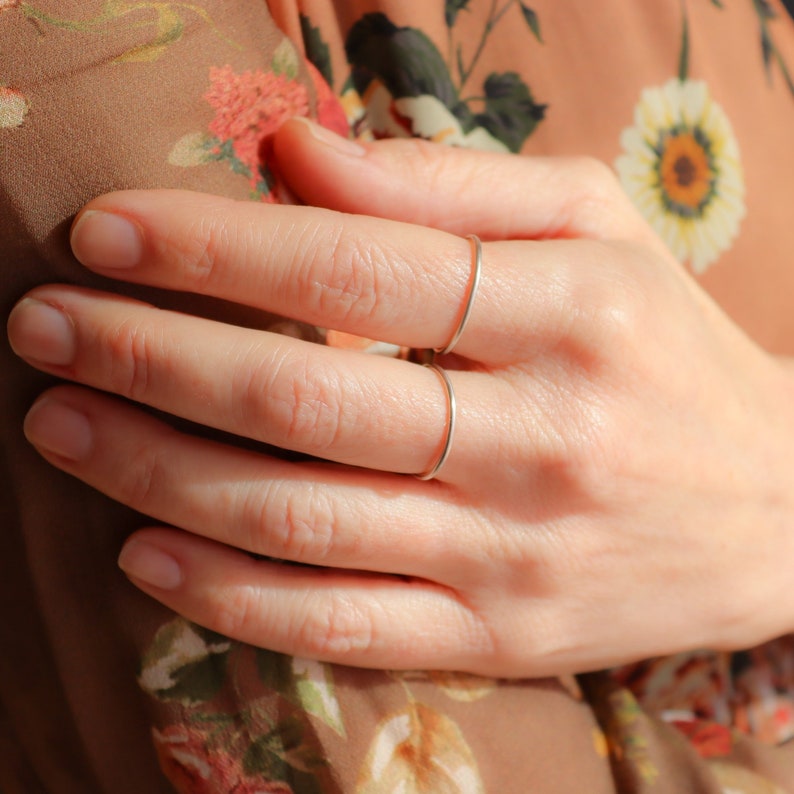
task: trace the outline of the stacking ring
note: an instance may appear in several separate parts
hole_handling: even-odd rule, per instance
[[[420,480],[426,481],[434,478],[438,473],[446,461],[451,450],[456,419],[456,402],[454,390],[450,379],[446,371],[434,363],[424,365],[435,371],[444,385],[447,401],[447,418],[446,429],[443,447],[439,456],[433,466],[422,474],[414,475]]]
[[[480,239],[475,235],[468,235],[467,238],[470,242],[472,259],[471,274],[461,316],[453,335],[446,346],[439,348],[434,348],[434,352],[443,355],[450,353],[458,342],[469,320],[479,285],[482,266],[482,247]]]

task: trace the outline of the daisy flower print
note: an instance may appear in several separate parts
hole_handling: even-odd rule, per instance
[[[726,114],[712,99],[705,82],[672,79],[660,88],[645,88],[635,109],[633,126],[625,130],[621,137],[623,152],[616,162],[616,170],[624,188],[632,200],[679,260],[688,264],[697,275],[705,272],[733,242],[745,213],[743,176],[738,145]]]

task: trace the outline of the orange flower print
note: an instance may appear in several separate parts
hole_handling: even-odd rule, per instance
[[[686,736],[699,755],[704,758],[723,757],[729,755],[733,746],[733,734],[728,727],[715,723],[684,720],[671,722],[681,733]]]

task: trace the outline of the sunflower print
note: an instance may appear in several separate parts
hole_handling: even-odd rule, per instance
[[[696,274],[703,274],[734,241],[745,213],[745,189],[738,144],[726,114],[712,98],[704,82],[676,78],[657,88],[647,88],[642,93],[634,114],[634,126],[625,130],[621,137],[623,153],[616,162],[616,170],[626,192],[679,260],[688,263]]]

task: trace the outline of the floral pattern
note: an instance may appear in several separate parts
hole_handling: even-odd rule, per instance
[[[621,142],[625,153],[616,161],[616,169],[626,192],[676,257],[683,263],[689,262],[695,274],[701,274],[731,247],[745,213],[743,172],[738,145],[728,117],[711,96],[707,84],[689,78],[690,47],[689,26],[686,5],[682,4],[683,14],[678,77],[659,87],[644,89],[634,113],[635,126],[624,130]],[[766,1],[754,5],[764,21],[770,17],[760,12]],[[718,8],[722,5],[712,0]]]
[[[177,617],[159,629],[143,659],[139,680],[143,689],[160,702],[173,706],[175,721],[152,732],[162,770],[179,792],[254,794],[323,791],[324,770],[322,748],[315,741],[314,721],[345,740],[347,734],[332,666],[314,661],[278,655],[233,642]],[[450,717],[412,697],[411,683],[432,681],[454,701],[476,702],[494,692],[497,682],[459,674],[391,674],[406,692],[406,705],[386,715],[376,729],[359,774],[357,792],[406,791],[431,794],[442,791],[476,794],[484,791],[475,759],[461,730]],[[274,697],[281,703],[278,721],[274,722],[270,705]]]
[[[311,720],[319,721],[344,738],[344,722],[335,691],[332,667],[318,662],[281,656],[234,642],[192,624],[178,617],[161,627],[144,656],[139,681],[143,689],[160,702],[171,706],[174,721],[154,731],[154,740],[163,771],[179,792],[254,794],[322,791],[325,778],[322,748],[318,745]],[[282,703],[277,716],[269,706],[275,696]]]
[[[229,65],[211,68],[209,74],[210,86],[202,98],[215,110],[215,116],[209,123],[207,132],[188,133],[176,143],[169,156],[169,163],[174,166],[189,167],[215,162],[225,162],[233,172],[248,179],[252,199],[274,202],[280,200],[281,188],[277,175],[268,164],[268,141],[281,125],[291,117],[310,115],[311,103],[307,87],[299,78],[300,61],[294,47],[285,39],[274,55],[270,71],[248,71],[238,74]],[[346,135],[347,127],[344,111],[317,69],[308,63],[307,68],[317,98],[316,115],[320,123]]]
[[[391,714],[379,724],[363,766],[357,788],[357,794],[379,794],[383,792],[399,791],[414,794],[484,794],[485,789],[479,775],[476,761],[459,728],[450,718],[421,703],[410,702],[404,710]]]
[[[478,99],[465,97],[464,89],[470,81],[492,31],[510,11],[516,12],[533,40],[539,38],[539,23],[536,16],[526,5],[510,0],[498,12],[494,4],[481,36],[468,62],[464,62],[463,44],[455,44],[454,37],[458,13],[469,6],[469,2],[447,2],[445,17],[450,51],[447,61],[431,39],[416,28],[396,26],[384,13],[367,14],[352,26],[344,46],[351,68],[350,86],[360,98],[356,113],[350,120],[354,124],[366,116],[368,128],[375,137],[420,137],[454,145],[518,152],[545,115],[545,105],[536,103],[529,88],[516,72],[490,73],[484,80]]]
[[[292,788],[284,783],[250,778],[241,767],[238,757],[213,747],[213,741],[208,733],[180,725],[170,725],[163,732],[153,729],[154,744],[162,770],[177,791],[193,794],[216,794],[223,791],[232,794],[292,794]]]
[[[679,260],[690,262],[695,273],[703,273],[733,243],[745,212],[743,175],[737,143],[726,115],[711,97],[705,83],[675,78],[660,88],[646,88],[635,111],[635,126],[624,132],[622,142],[625,153],[615,164],[621,181],[628,194]]]
[[[130,23],[134,28],[150,32],[145,40],[121,53],[113,60],[117,63],[148,62],[158,60],[170,46],[181,40],[185,29],[187,17],[194,16],[215,31],[217,35],[222,36],[209,14],[199,4],[182,2],[153,2],[149,0],[130,2],[123,0],[104,0],[101,9],[92,17],[86,20],[62,18],[41,10],[30,3],[5,0],[5,7],[18,7],[26,17],[38,25],[51,27],[80,34],[85,33],[112,35],[116,29],[115,23]]]

